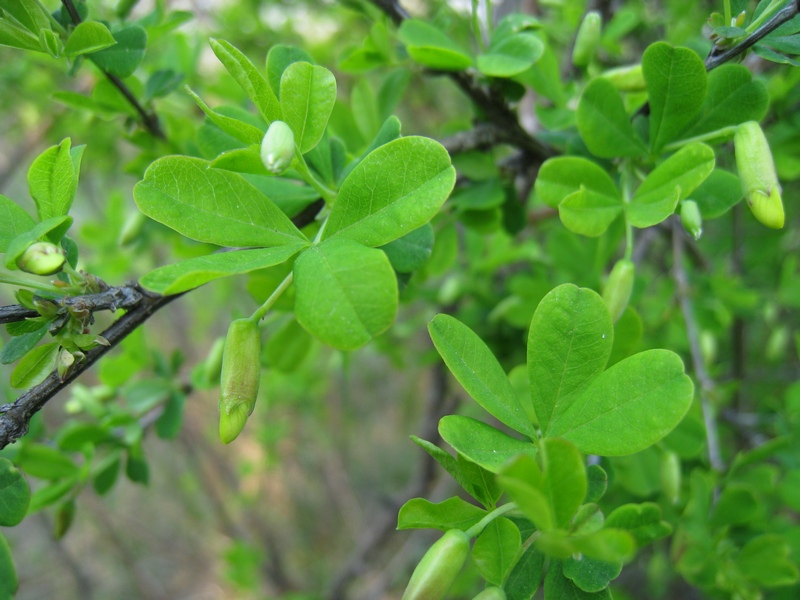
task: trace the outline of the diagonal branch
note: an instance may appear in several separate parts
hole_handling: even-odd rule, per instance
[[[139,304],[142,298],[141,290],[134,284],[110,288],[100,293],[81,296],[67,296],[59,301],[60,306],[82,311],[94,312],[105,310],[115,311],[119,308],[128,309],[133,308]],[[38,312],[20,305],[0,306],[0,324],[15,322],[39,316]]]

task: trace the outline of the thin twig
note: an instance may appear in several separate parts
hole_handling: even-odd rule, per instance
[[[113,287],[101,293],[81,296],[67,296],[57,302],[62,306],[75,310],[93,312],[107,310],[115,311],[119,308],[128,309],[137,306],[142,298],[140,288],[134,284],[124,286]],[[39,316],[38,312],[20,305],[0,306],[0,324],[15,322]]]

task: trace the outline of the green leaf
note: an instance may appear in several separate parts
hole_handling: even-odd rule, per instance
[[[311,348],[313,341],[310,335],[292,318],[268,337],[264,345],[264,355],[268,367],[286,373],[295,372],[301,365],[303,360]]]
[[[381,247],[386,254],[395,271],[399,273],[411,273],[423,265],[431,255],[434,242],[434,231],[430,223],[426,224]]]
[[[622,206],[617,198],[601,195],[587,189],[581,188],[564,199],[558,206],[560,219],[566,228],[575,233],[592,237],[596,237],[603,234],[622,211]]]
[[[227,41],[211,38],[210,43],[213,52],[254,104],[265,121],[269,124],[276,120],[282,120],[282,110],[276,94],[258,70],[247,57]]]
[[[507,600],[530,600],[535,594],[541,583],[544,565],[545,555],[532,545],[527,548],[511,571],[503,587],[506,593]]]
[[[414,498],[406,502],[399,510],[397,530],[421,528],[433,528],[445,531],[454,528],[465,531],[480,521],[488,512],[458,497],[453,497],[438,503],[434,503],[422,498]]]
[[[748,541],[735,558],[735,564],[741,574],[763,587],[773,587],[789,585],[796,583],[798,579],[798,569],[790,558],[791,547],[782,536],[777,534],[763,534]]]
[[[703,60],[691,49],[680,47],[676,48],[664,42],[658,42],[646,48],[642,60],[643,75],[648,89],[650,108],[650,142],[653,153],[659,153],[664,145],[675,139],[688,124],[692,122],[701,108],[706,95],[707,77]]]
[[[45,486],[36,489],[31,498],[28,514],[33,514],[44,508],[57,502],[72,490],[78,483],[78,478],[72,478],[64,480],[52,482]]]
[[[15,362],[35,347],[48,331],[50,323],[49,321],[37,330],[15,337],[5,344],[0,351],[0,364],[10,364]]]
[[[763,83],[753,80],[750,70],[739,64],[725,64],[708,73],[708,88],[706,98],[696,122],[688,129],[681,134],[681,138],[690,138],[748,121],[760,121],[766,113],[769,101],[769,95]]]
[[[555,528],[568,528],[569,523],[584,500],[587,490],[587,481],[584,463],[579,451],[574,445],[563,439],[543,439],[540,445],[540,456],[543,477],[540,484],[540,488],[547,498],[553,512]]]
[[[0,19],[0,46],[7,46],[27,50],[44,52],[40,45],[38,36],[33,34],[32,32],[24,27],[14,18],[7,14]]]
[[[117,43],[113,46],[92,54],[91,59],[98,67],[120,78],[126,78],[133,74],[142,62],[147,44],[147,34],[144,28],[137,25],[133,25],[113,33],[113,38]]]
[[[0,193],[0,253],[5,253],[12,240],[22,234],[33,229],[36,223],[28,214],[14,202]]]
[[[184,409],[186,398],[185,394],[178,391],[173,391],[168,400],[164,405],[164,409],[161,415],[157,420],[155,429],[158,436],[162,439],[175,439],[180,432],[183,422]]]
[[[112,34],[105,25],[97,21],[84,21],[77,25],[70,35],[66,43],[64,50],[65,55],[71,58],[79,55],[92,53],[114,45],[117,43]]]
[[[530,437],[536,437],[536,432],[529,416],[519,400],[505,372],[486,344],[469,328],[449,315],[439,314],[429,324],[428,329],[435,347],[444,360],[449,369],[471,397],[490,414],[506,425]]]
[[[587,535],[570,537],[570,541],[574,549],[573,554],[580,553],[585,556],[599,560],[614,562],[624,562],[630,560],[636,549],[636,543],[630,533],[621,529],[604,528]]]
[[[602,498],[606,491],[608,484],[608,476],[605,470],[599,465],[594,464],[587,467],[586,471],[588,487],[584,503],[592,503],[597,502]]]
[[[634,453],[646,448],[662,438],[678,424],[690,406],[694,391],[692,381],[684,372],[683,362],[678,355],[666,350],[649,350],[630,357],[614,365],[595,380],[564,410],[555,416],[547,433],[551,436],[559,436],[574,442],[583,453],[614,456]]]
[[[72,204],[77,188],[80,166],[80,158],[83,147],[78,147],[79,152],[74,161],[70,148],[71,140],[67,137],[57,146],[50,147],[36,158],[29,169],[27,177],[31,196],[35,202],[40,221],[53,217],[59,217],[67,214]]]
[[[23,471],[32,476],[40,479],[51,480],[77,476],[79,472],[79,467],[62,451],[44,444],[34,443],[28,443],[21,448],[16,458],[17,463]]]
[[[472,556],[479,573],[487,582],[499,586],[503,585],[506,577],[514,566],[521,543],[520,532],[514,523],[505,517],[500,517],[490,522],[476,540],[472,549]]]
[[[601,591],[595,593],[585,592],[575,585],[571,580],[564,576],[562,569],[562,565],[560,561],[552,561],[545,578],[544,591],[545,598],[551,598],[561,600],[612,600],[612,594],[607,587]]]
[[[200,241],[234,247],[284,245],[307,241],[305,237],[273,203],[239,175],[232,172],[210,168],[205,160],[179,156],[167,156],[152,163],[145,173],[144,178],[134,187],[134,198],[139,208],[144,214],[190,238]]]
[[[13,270],[17,269],[16,265],[16,261],[32,243],[46,239],[53,243],[58,244],[71,225],[73,221],[72,217],[66,216],[52,217],[34,226],[34,228],[21,234],[13,239],[6,250],[5,261],[5,266],[9,269]]]
[[[144,288],[163,295],[177,294],[200,286],[210,281],[233,275],[242,274],[283,263],[308,244],[289,244],[270,248],[242,250],[212,254],[191,259],[156,269],[146,274],[140,279],[140,283]]]
[[[716,528],[731,526],[745,525],[755,519],[760,513],[760,500],[749,488],[739,484],[732,484],[725,487],[713,509],[709,523]]]
[[[563,562],[563,575],[572,581],[577,587],[585,592],[600,592],[608,587],[609,583],[621,574],[622,566],[622,561],[610,562],[595,559],[583,555],[580,559],[568,558]]]
[[[288,66],[281,76],[280,100],[284,121],[288,124],[295,136],[295,143],[303,154],[309,152],[319,143],[323,136],[336,100],[336,80],[332,73],[323,67],[312,65],[306,62],[296,62]]]
[[[636,157],[646,154],[646,148],[634,130],[629,116],[624,107],[621,94],[610,81],[604,78],[596,78],[590,82],[584,90],[579,102],[576,115],[578,129],[587,147],[595,155],[603,158]]]
[[[518,506],[525,516],[533,522],[539,531],[547,531],[555,528],[555,518],[552,505],[542,487],[543,481],[543,474],[536,460],[531,455],[520,455],[506,463],[498,474],[498,482],[501,487]]]
[[[18,588],[18,579],[13,561],[11,550],[5,537],[0,532],[0,599],[5,600],[13,598]],[[0,31],[0,41],[2,41],[2,35]]]
[[[245,148],[240,148],[224,151],[211,161],[210,166],[217,169],[222,169],[245,174],[258,175],[267,177],[271,177],[265,167],[260,154],[260,144],[252,144]]]
[[[43,11],[40,4],[35,0],[0,0],[0,10],[5,11],[4,19],[12,20],[31,32],[36,33],[42,29],[49,28],[50,24],[47,13]]]
[[[514,438],[489,425],[472,418],[458,415],[447,415],[439,421],[439,433],[445,441],[463,456],[492,473],[498,473],[503,465],[511,458],[518,454],[536,455],[537,449],[535,444]]]
[[[0,527],[12,527],[20,523],[27,513],[31,494],[28,484],[21,472],[7,459],[0,457]]]
[[[703,219],[713,219],[721,216],[740,201],[743,196],[741,183],[738,176],[719,168],[715,168],[702,184],[691,194],[691,198],[695,200],[700,208]]]
[[[503,38],[497,43],[492,43],[487,52],[477,57],[477,67],[483,74],[494,77],[509,77],[519,74],[531,67],[544,53],[544,44],[537,36],[527,33],[518,33]]]
[[[296,259],[294,267],[294,279],[296,292],[295,313],[298,322],[310,333],[324,343],[342,350],[354,350],[368,343],[373,337],[389,328],[394,320],[398,305],[398,294],[396,277],[386,256],[382,251],[370,248],[348,239],[334,239],[307,250]]]
[[[428,222],[435,216],[455,184],[455,172],[447,152],[441,144],[429,138],[411,136],[397,139],[379,147],[368,155],[347,177],[342,184],[325,229],[324,238],[345,238],[354,240],[369,246],[381,246],[401,237]]]
[[[553,421],[566,411],[581,395],[586,388],[602,373],[610,354],[613,343],[613,325],[605,304],[600,296],[591,290],[566,284],[556,288],[546,295],[537,308],[530,326],[527,352],[529,377],[532,401],[539,424],[545,435],[551,435],[550,429]]]
[[[714,151],[708,146],[701,143],[692,143],[682,148],[663,162],[650,173],[637,190],[630,203],[626,207],[626,216],[631,225],[642,228],[652,226],[661,222],[673,213],[678,202],[689,197],[692,193],[713,171],[715,163]]]
[[[288,66],[296,62],[306,62],[313,65],[315,61],[306,51],[299,47],[280,44],[276,44],[271,46],[267,55],[266,62],[267,79],[270,87],[276,97],[280,92],[281,77]]]
[[[264,136],[264,131],[257,127],[238,119],[226,116],[212,109],[195,93],[187,86],[186,90],[209,119],[212,122],[225,133],[247,145],[252,145],[260,144]]]
[[[539,198],[547,205],[556,208],[565,198],[578,191],[585,189],[593,194],[604,198],[606,204],[618,204],[621,211],[622,205],[622,196],[611,178],[605,170],[589,160],[579,157],[558,157],[546,160],[540,169],[535,182],[535,191]]]
[[[434,69],[460,71],[472,66],[472,60],[468,53],[464,50],[446,34],[432,25],[424,21],[415,19],[405,19],[398,30],[399,39],[404,43],[411,58],[417,63]]]
[[[54,369],[60,346],[59,344],[54,342],[43,345],[33,349],[23,357],[11,373],[10,382],[11,386],[18,389],[26,389],[34,386],[42,382]]]

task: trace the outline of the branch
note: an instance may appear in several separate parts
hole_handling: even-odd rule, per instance
[[[158,117],[154,112],[149,112],[140,104],[138,100],[124,82],[115,75],[97,66],[101,71],[126,99],[140,116],[143,124],[147,130],[160,139],[165,140],[166,136],[161,128]],[[72,0],[61,0],[62,4],[73,22],[76,26],[81,23],[81,18]],[[92,60],[91,55],[88,55],[89,60]]]
[[[719,48],[715,45],[705,61],[706,69],[709,71],[717,67],[743,53],[762,39],[771,33],[780,26],[793,18],[800,12],[800,0],[793,0],[778,12],[761,27],[752,33],[744,39],[728,49],[718,53]]]
[[[126,286],[113,287],[101,293],[82,296],[67,296],[58,301],[61,306],[83,311],[93,312],[104,310],[115,311],[119,308],[129,309],[137,306],[142,298],[141,290],[134,283]],[[12,305],[0,307],[0,324],[15,322],[39,316],[38,312],[19,305]]]

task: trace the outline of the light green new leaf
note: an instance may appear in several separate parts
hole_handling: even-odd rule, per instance
[[[519,455],[511,461],[507,462],[498,474],[498,481],[501,487],[517,505],[527,518],[531,520],[540,531],[547,531],[555,528],[555,519],[552,507],[548,498],[542,488],[543,475],[535,459],[528,455]]]
[[[664,145],[675,139],[694,118],[700,110],[706,95],[707,77],[703,61],[693,50],[681,47],[676,48],[665,42],[658,42],[649,46],[644,52],[642,62],[643,75],[647,86],[650,108],[650,142],[653,153],[658,153]]]
[[[12,557],[11,550],[5,537],[0,532],[0,598],[7,599],[13,598],[18,588],[18,579]],[[2,36],[0,33],[0,41],[2,41]]]
[[[324,343],[341,350],[354,350],[368,343],[373,337],[389,328],[394,320],[398,305],[398,293],[396,276],[386,256],[382,251],[364,246],[352,240],[336,239],[307,250],[298,257],[294,265],[295,298],[295,314],[298,321],[307,331]]]
[[[546,160],[539,171],[535,184],[535,191],[538,197],[546,204],[554,208],[558,207],[561,202],[570,195],[584,188],[595,195],[603,197],[606,205],[618,204],[622,207],[622,196],[607,171],[589,160],[579,157],[559,157]]]
[[[31,494],[28,484],[20,471],[7,458],[0,458],[0,527],[13,527],[22,521],[27,512]]]
[[[42,29],[50,28],[49,16],[46,11],[42,10],[42,7],[38,0],[0,0],[0,10],[4,11],[4,20],[12,20],[17,24],[31,32],[36,33]]]
[[[264,119],[269,124],[276,120],[282,120],[282,110],[276,94],[258,70],[247,57],[227,41],[212,38],[209,42],[214,53],[237,83],[244,91],[257,108]]]
[[[512,437],[491,426],[472,418],[458,415],[449,415],[442,418],[439,423],[439,432],[443,439],[461,455],[492,473],[498,473],[506,461],[517,454],[526,454],[534,457],[538,451],[535,444]]]
[[[759,81],[753,81],[751,71],[742,65],[732,64],[725,64],[708,73],[708,88],[706,98],[696,122],[687,130],[681,134],[682,139],[690,138],[726,127],[736,125],[748,121],[760,121],[766,113],[769,101],[769,95],[765,86]]]
[[[646,154],[646,148],[635,132],[624,106],[620,93],[612,83],[604,78],[596,78],[587,85],[579,101],[576,116],[578,130],[587,147],[595,155],[603,158],[636,157]]]
[[[323,136],[336,100],[336,80],[332,73],[323,67],[312,65],[306,62],[296,62],[288,66],[281,76],[280,103],[284,119],[294,133],[295,143],[303,154],[307,153],[319,143]]]
[[[435,69],[459,71],[472,66],[472,59],[469,54],[446,34],[432,25],[424,21],[415,19],[405,19],[398,30],[399,39],[404,43],[409,54],[414,61],[424,66]]]
[[[42,382],[54,369],[60,346],[58,343],[53,342],[35,348],[23,357],[12,372],[10,378],[10,383],[12,387],[19,389],[26,389]]]
[[[621,212],[623,208],[618,199],[596,193],[585,188],[581,188],[564,199],[558,206],[560,219],[566,228],[575,233],[591,237],[596,237],[602,235]]]
[[[530,437],[536,437],[535,430],[505,372],[486,344],[468,327],[449,315],[439,314],[429,324],[428,329],[434,345],[450,370],[471,397],[490,414],[506,425]]]
[[[491,584],[501,586],[516,562],[517,554],[521,547],[521,538],[519,529],[512,521],[504,517],[500,517],[490,522],[476,540],[472,549],[472,557],[479,572],[484,579]]]
[[[454,528],[465,531],[480,521],[488,512],[458,497],[453,497],[438,503],[434,503],[422,498],[414,498],[408,501],[399,509],[397,530],[424,528],[433,528],[445,531]]]
[[[267,55],[266,62],[267,79],[271,89],[277,97],[280,92],[280,84],[283,73],[288,66],[296,62],[306,62],[313,65],[315,61],[306,51],[299,47],[280,44],[271,45]]]
[[[283,263],[303,248],[305,244],[291,244],[270,248],[244,250],[218,253],[191,259],[175,264],[162,267],[148,273],[140,279],[140,284],[147,289],[165,295],[177,294],[197,287],[215,279],[249,272]]]
[[[566,284],[556,288],[546,295],[537,308],[532,320],[528,337],[527,360],[532,402],[542,431],[545,435],[550,435],[551,422],[566,410],[587,387],[603,372],[613,345],[613,325],[605,303],[599,295],[591,290]]]
[[[368,246],[381,246],[404,235],[430,221],[448,197],[455,183],[455,172],[447,152],[441,144],[429,138],[410,136],[397,139],[375,149],[349,174],[342,184],[324,232],[324,238],[346,238],[358,241]]]
[[[65,46],[64,50],[65,56],[72,57],[79,55],[92,53],[114,45],[117,43],[113,36],[106,26],[97,21],[84,21],[77,25],[69,37]]]
[[[247,145],[255,145],[260,144],[264,136],[264,131],[250,124],[238,119],[226,116],[213,110],[195,93],[187,86],[186,90],[192,97],[201,109],[212,122],[224,132]]]
[[[35,221],[21,208],[14,202],[0,193],[0,253],[5,253],[13,239],[26,232],[31,230],[35,225]]]
[[[224,246],[244,247],[251,246],[275,246],[303,242],[307,239],[272,202],[237,173],[210,168],[208,163],[201,159],[179,156],[167,156],[152,163],[134,189],[134,198],[142,213],[192,239]]]
[[[57,146],[52,146],[39,155],[34,161],[29,169],[27,177],[31,196],[35,202],[40,221],[53,217],[66,215],[69,211],[76,193],[80,168],[80,162],[84,146],[80,146],[70,151],[71,140],[67,137]]]
[[[692,143],[682,148],[659,165],[648,175],[637,190],[631,201],[626,207],[627,220],[633,226],[642,228],[655,225],[663,221],[673,213],[678,202],[690,197],[692,193],[713,171],[715,163],[714,151],[707,145],[700,143]]]
[[[584,453],[606,456],[616,456],[635,453],[648,447],[662,438],[678,424],[688,410],[693,397],[693,383],[684,372],[683,361],[675,354],[666,350],[649,350],[630,357],[614,365],[597,378],[568,408],[555,416],[547,432],[549,436],[559,436],[571,441]]]
[[[483,74],[494,77],[509,77],[519,74],[531,67],[544,53],[544,43],[535,35],[528,33],[519,33],[503,38],[496,44],[492,44],[486,53],[477,56],[477,67]]]
[[[540,486],[552,509],[555,527],[567,529],[571,520],[585,498],[588,487],[585,466],[579,451],[573,444],[563,439],[549,439],[545,438],[540,445],[540,457],[543,475]]]
[[[147,44],[147,34],[145,29],[137,25],[133,25],[113,33],[113,37],[116,42],[113,46],[92,54],[91,59],[100,68],[120,78],[126,78],[134,73],[143,60]]]
[[[27,50],[43,52],[41,47],[38,36],[33,34],[32,32],[24,27],[15,19],[9,15],[5,15],[0,21],[0,46],[7,46]]]

